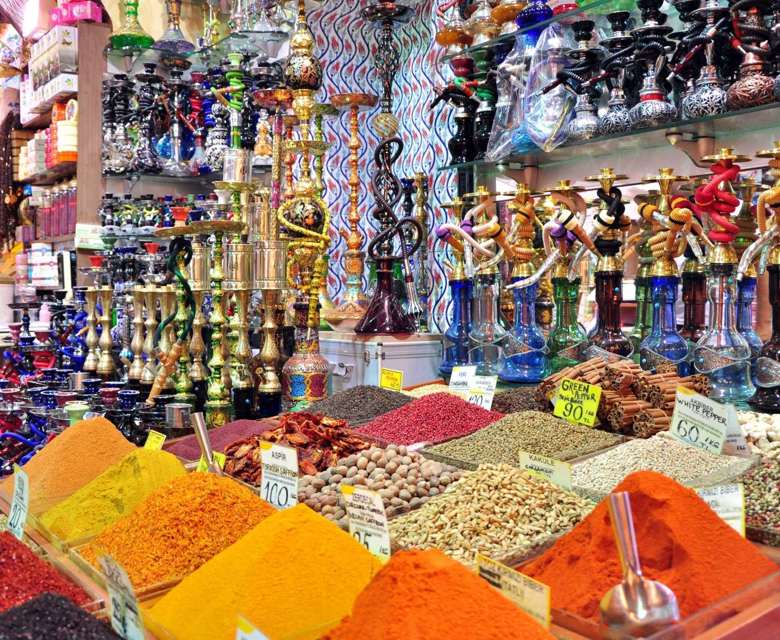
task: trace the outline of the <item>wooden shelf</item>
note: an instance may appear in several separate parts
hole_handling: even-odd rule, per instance
[[[44,238],[40,238],[34,242],[38,242],[52,244],[60,244],[68,242],[71,242],[75,240],[75,233],[71,233],[69,234],[61,235]]]
[[[37,173],[20,180],[21,183],[36,186],[48,186],[53,185],[60,181],[74,177],[77,171],[77,162],[62,162],[42,172]]]

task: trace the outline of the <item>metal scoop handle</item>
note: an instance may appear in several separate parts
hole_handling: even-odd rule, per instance
[[[632,583],[642,576],[642,571],[637,546],[630,501],[630,494],[626,492],[616,492],[609,495],[609,508],[613,530],[625,580]]]
[[[223,475],[222,471],[214,459],[213,451],[208,434],[207,426],[203,415],[200,411],[191,414],[191,421],[193,425],[195,434],[202,454],[207,463],[208,471],[212,472],[218,475]]]

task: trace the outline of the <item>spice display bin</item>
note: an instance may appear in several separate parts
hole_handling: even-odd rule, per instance
[[[413,334],[406,336],[374,335],[357,335],[353,333],[335,331],[320,333],[320,352],[330,362],[331,370],[329,395],[359,385],[379,385],[380,369],[384,368],[403,371],[403,386],[416,385],[437,378],[442,355],[441,339],[438,334]]]

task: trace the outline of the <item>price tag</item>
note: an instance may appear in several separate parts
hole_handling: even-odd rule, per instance
[[[478,554],[476,558],[479,575],[517,605],[546,628],[550,628],[550,605],[551,599],[549,586],[535,580],[501,563]]]
[[[722,454],[728,428],[730,408],[700,395],[685,387],[679,386],[676,391],[675,404],[669,432],[673,438],[690,446],[696,447],[717,455]]]
[[[150,430],[148,433],[147,438],[144,445],[144,448],[154,450],[161,450],[166,439],[166,435],[163,434],[154,430]]]
[[[468,402],[472,403],[486,410],[490,410],[493,400],[497,383],[497,376],[479,376],[475,375],[472,379],[467,398]]]
[[[371,553],[384,561],[389,559],[391,550],[389,533],[384,505],[381,496],[377,493],[359,485],[342,485],[341,489],[345,502],[349,523],[350,534]]]
[[[553,459],[548,457],[521,451],[519,454],[519,463],[522,468],[532,473],[543,477],[559,487],[570,491],[572,487],[572,474],[571,465],[565,462]]]
[[[707,488],[695,489],[699,496],[728,524],[745,538],[745,512],[744,489],[742,484],[727,484]]]
[[[268,640],[267,636],[266,636],[244,617],[239,614],[237,621],[235,640]]]
[[[8,529],[15,537],[21,541],[24,535],[24,530],[28,514],[29,500],[29,479],[26,473],[18,465],[14,465],[14,489],[8,517]]]
[[[380,371],[380,387],[400,392],[403,387],[403,380],[404,376],[403,371],[383,368]]]
[[[294,506],[298,503],[298,466],[297,449],[263,441],[261,447],[262,480],[261,485],[261,497],[276,508],[284,509]]]
[[[226,458],[225,454],[221,452],[213,452],[214,460],[220,469],[224,469]],[[205,457],[201,456],[195,471],[200,472],[208,472],[208,463]]]
[[[471,365],[467,366],[457,366],[453,367],[448,386],[449,390],[458,392],[466,395],[472,386],[472,379],[476,376],[477,366],[475,365]]]
[[[594,425],[602,391],[601,387],[580,381],[564,378],[558,387],[554,407],[554,415],[575,424],[580,424],[591,427]]]
[[[105,555],[98,558],[105,578],[111,606],[111,626],[124,640],[145,640],[145,635],[137,600],[131,583],[124,569],[110,556]]]

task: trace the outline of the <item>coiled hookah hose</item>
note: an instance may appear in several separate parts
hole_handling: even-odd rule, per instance
[[[227,68],[225,75],[228,84],[227,91],[229,93],[228,100],[228,106],[236,112],[240,113],[243,106],[243,96],[245,88],[244,79],[244,73],[240,66],[239,62],[236,58],[236,55],[240,56],[240,54],[230,54],[229,58],[230,64]]]
[[[695,192],[693,210],[700,218],[707,216],[715,226],[706,234],[713,243],[728,244],[733,242],[739,230],[738,226],[730,220],[730,215],[739,206],[739,200],[732,194],[720,188],[724,182],[733,182],[739,174],[741,168],[733,163],[729,166],[720,161],[710,166],[713,175],[707,183],[698,187]]]
[[[193,253],[191,243],[183,237],[176,237],[171,240],[169,251],[169,256],[166,262],[166,274],[162,284],[169,284],[175,278],[184,291],[184,301],[187,308],[187,318],[174,344],[168,353],[159,353],[160,366],[146,402],[146,406],[153,406],[155,398],[160,394],[183,352],[188,337],[191,333],[196,312],[195,300],[190,286],[180,269],[180,259],[182,265],[186,267],[189,263]],[[158,344],[163,331],[175,318],[178,311],[174,311],[158,325],[153,341]]]
[[[216,88],[215,77],[219,75],[219,70],[215,69],[210,69],[205,80],[202,83],[203,92],[202,99],[202,109],[204,126],[209,129],[215,126],[216,122],[212,113],[212,108],[216,100],[214,95],[211,90]]]
[[[763,60],[769,51],[765,43],[769,41],[772,35],[771,30],[764,25],[763,15],[768,12],[769,4],[766,0],[738,0],[729,3],[729,7],[732,13],[732,22],[735,36],[732,40],[732,47],[743,53],[754,53]]]
[[[420,247],[424,234],[421,224],[413,217],[398,218],[394,211],[402,196],[402,185],[392,170],[392,165],[400,156],[403,146],[401,139],[396,137],[383,140],[375,149],[374,160],[378,167],[372,178],[372,192],[377,205],[371,215],[386,227],[377,234],[369,244],[367,250],[368,256],[375,261],[390,258],[396,260],[397,256],[391,256],[393,238],[398,236],[404,275],[404,280],[408,304],[407,314],[411,315],[421,312],[421,308],[414,284],[414,278],[409,259]],[[414,241],[410,244],[406,242],[406,237],[412,237],[412,233],[404,234],[404,227],[411,227],[414,234]]]
[[[681,234],[682,240],[677,249],[673,251],[675,257],[682,254],[686,244],[690,247],[698,260],[702,260],[704,254],[697,238],[702,238],[705,243],[712,246],[708,238],[704,235],[704,231],[698,219],[693,213],[693,203],[681,196],[672,196],[671,201],[671,210],[667,216],[663,215],[655,204],[649,203],[643,203],[638,208],[638,212],[641,218],[648,222],[655,222],[661,225],[664,229],[650,238],[649,242],[655,258],[660,257],[667,237],[676,238],[677,234]],[[661,241],[661,248],[655,249],[659,244]]]

